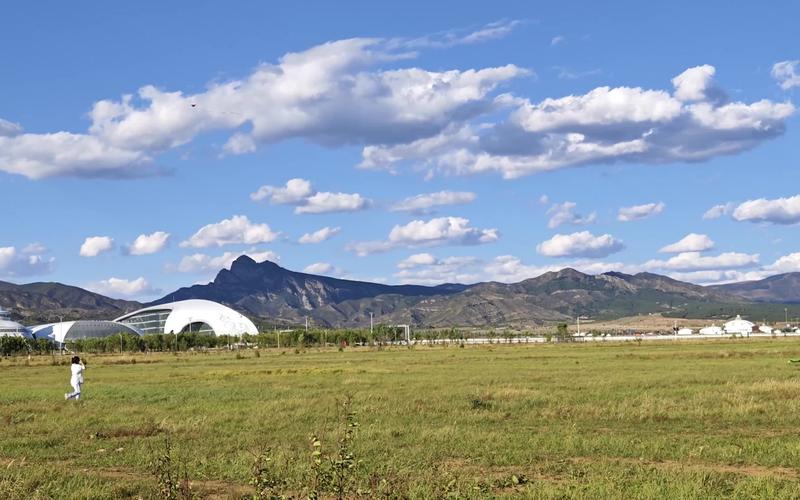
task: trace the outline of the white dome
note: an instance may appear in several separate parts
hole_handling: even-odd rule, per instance
[[[205,331],[212,330],[215,335],[241,335],[245,333],[257,336],[258,332],[253,322],[243,315],[226,306],[212,301],[199,299],[187,300],[147,307],[125,315],[115,320],[122,323],[131,325],[144,334],[176,334],[189,329],[193,331]]]
[[[734,333],[739,334],[748,334],[753,331],[754,323],[743,319],[738,314],[735,319],[725,323],[724,328],[725,332],[730,334]]]

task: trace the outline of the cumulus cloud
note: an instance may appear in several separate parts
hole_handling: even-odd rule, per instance
[[[317,262],[306,266],[303,270],[304,273],[317,275],[336,276],[341,276],[347,274],[344,270],[337,267],[332,264],[325,262]]]
[[[494,242],[500,237],[497,229],[482,229],[471,227],[468,219],[459,217],[439,217],[427,221],[415,220],[403,225],[397,225],[393,227],[385,241],[360,242],[349,245],[348,249],[354,251],[360,256],[386,251],[400,247],[423,247],[449,245],[475,245]]]
[[[795,224],[800,222],[800,194],[792,197],[772,199],[759,199],[746,201],[738,205],[733,211],[732,215],[734,219],[738,221],[759,222],[765,222],[777,224]]]
[[[550,46],[555,46],[565,42],[566,41],[566,37],[562,35],[557,35],[551,39]]]
[[[311,233],[306,233],[299,238],[298,242],[301,244],[316,244],[327,240],[335,236],[341,231],[341,227],[329,227],[327,226]]]
[[[576,208],[576,203],[568,201],[567,202],[554,204],[548,209],[547,213],[550,217],[548,224],[548,228],[553,229],[565,224],[582,225],[590,224],[596,221],[596,213],[594,212],[585,217],[572,211]]]
[[[391,211],[408,212],[419,214],[423,214],[430,213],[432,208],[440,206],[471,203],[476,199],[476,195],[471,192],[438,191],[440,192],[421,194],[407,198],[391,206]]]
[[[458,256],[439,259],[428,253],[413,255],[399,262],[397,266],[399,270],[394,276],[403,284],[416,284],[433,286],[445,283],[472,283],[480,280],[480,270],[475,266],[480,262],[477,258],[469,256]]]
[[[714,248],[714,243],[712,239],[705,234],[690,233],[680,240],[674,243],[664,246],[658,252],[667,253],[700,252]]]
[[[23,130],[20,124],[0,118],[0,137],[12,137],[21,134]]]
[[[725,215],[730,215],[733,211],[736,206],[732,203],[728,203],[724,204],[719,204],[712,207],[705,212],[702,218],[707,220],[714,219],[721,217]]]
[[[672,79],[674,89],[674,96],[681,101],[699,101],[709,99],[709,92],[713,90],[713,79],[716,69],[712,66],[707,64],[688,69],[679,75]]]
[[[113,277],[88,284],[86,288],[96,293],[103,295],[117,297],[129,297],[150,296],[159,294],[162,290],[152,287],[144,277],[140,277],[132,280]]]
[[[130,255],[146,255],[156,253],[165,248],[170,237],[170,234],[162,231],[157,231],[151,234],[142,234],[137,237],[132,244],[127,247],[126,252]]]
[[[213,246],[221,246],[229,244],[254,244],[273,242],[280,234],[275,232],[265,223],[260,224],[252,223],[246,216],[236,215],[229,219],[225,219],[217,223],[209,224],[200,229],[186,241],[181,242],[180,247],[203,248]]]
[[[626,207],[621,207],[618,212],[617,220],[623,222],[628,222],[644,218],[661,213],[665,209],[665,204],[661,202],[656,203],[651,203]]]
[[[175,270],[179,272],[201,274],[215,273],[223,269],[229,269],[234,261],[242,255],[247,255],[255,261],[260,263],[267,260],[275,262],[280,260],[280,256],[272,251],[261,251],[254,249],[244,252],[226,252],[221,255],[213,256],[201,253],[197,253],[183,257],[177,266],[172,265],[168,265],[167,269],[171,271]]]
[[[55,267],[55,258],[42,255],[47,250],[40,246],[34,250],[30,245],[25,247],[22,251],[18,251],[15,246],[0,247],[0,277],[9,278],[14,278],[48,274],[54,271]]]
[[[455,123],[434,135],[399,144],[369,145],[362,150],[362,167],[395,169],[397,165],[408,164],[433,172],[462,175],[494,171],[509,179],[531,174],[593,163],[605,163],[621,161],[649,164],[702,161],[747,150],[784,132],[786,119],[796,111],[791,102],[776,103],[765,99],[751,103],[731,102],[713,83],[714,67],[701,66],[685,71],[675,79],[673,92],[632,87],[598,87],[585,94],[545,99],[537,103],[525,98],[504,94],[495,98],[496,108],[509,110],[499,122]]]
[[[642,265],[644,269],[651,270],[692,271],[701,271],[731,269],[738,269],[758,266],[759,254],[748,254],[736,252],[728,252],[713,256],[705,256],[698,252],[684,252],[665,260],[651,260]]]
[[[778,258],[775,262],[766,268],[769,272],[777,273],[800,272],[800,252],[795,252]]]
[[[79,255],[85,257],[95,257],[102,253],[112,250],[114,247],[114,242],[113,238],[106,236],[94,236],[92,237],[87,237],[84,241],[80,248]]]
[[[780,86],[784,91],[800,85],[800,74],[797,73],[797,68],[800,62],[796,60],[792,61],[787,61],[776,62],[772,68],[771,74],[774,79],[777,80]]]
[[[269,201],[274,204],[296,205],[295,214],[315,214],[339,212],[349,212],[362,210],[370,206],[372,201],[356,193],[349,194],[345,193],[321,192],[316,191],[308,180],[297,178],[288,180],[284,187],[268,186],[262,186],[250,196],[253,201]]]
[[[624,245],[622,241],[615,238],[609,234],[605,234],[596,236],[588,231],[583,231],[570,234],[558,234],[547,240],[539,244],[536,248],[538,253],[550,257],[574,257],[601,258],[620,251],[624,249]]]

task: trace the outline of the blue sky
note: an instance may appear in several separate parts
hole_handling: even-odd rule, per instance
[[[698,283],[752,279],[800,269],[800,190],[797,186],[798,100],[800,76],[797,2],[775,2],[768,8],[724,2],[649,4],[622,1],[600,9],[595,2],[530,2],[401,2],[306,2],[302,7],[282,3],[140,2],[136,4],[17,2],[5,6],[0,17],[0,84],[0,184],[6,220],[0,233],[0,279],[15,282],[56,281],[83,286],[116,297],[151,299],[181,286],[207,281],[242,252],[296,270],[390,283],[500,280],[511,283],[568,265],[589,272],[655,272]]]

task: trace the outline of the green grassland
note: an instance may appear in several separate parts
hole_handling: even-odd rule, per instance
[[[165,470],[187,478],[194,497],[239,498],[252,496],[253,463],[261,451],[266,492],[304,498],[316,491],[324,499],[343,491],[345,497],[426,498],[800,498],[800,371],[786,360],[800,354],[800,343],[791,339],[737,340],[707,342],[443,347],[286,351],[271,349],[198,353],[89,356],[83,401],[64,402],[69,375],[66,360],[43,355],[0,360],[0,498],[158,498]],[[337,469],[343,486],[338,489],[320,480],[319,468]],[[349,427],[342,406],[349,396],[353,415]],[[341,447],[346,446],[353,459],[335,461]],[[170,464],[165,466],[166,442],[171,443]]]

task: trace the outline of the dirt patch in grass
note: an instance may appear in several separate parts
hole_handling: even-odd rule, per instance
[[[569,461],[576,464],[584,464],[603,463],[630,464],[653,467],[659,469],[677,471],[729,473],[753,477],[784,479],[796,479],[800,477],[797,470],[784,467],[766,467],[752,464],[744,465],[718,464],[689,461],[675,461],[671,460],[657,461],[618,457],[569,457]]]

